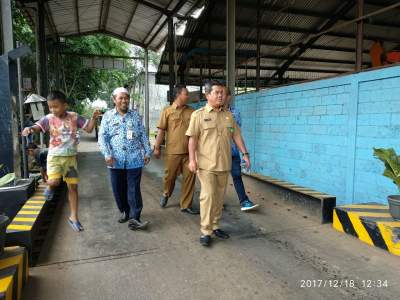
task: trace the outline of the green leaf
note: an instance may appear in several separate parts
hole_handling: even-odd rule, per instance
[[[384,163],[385,169],[383,173],[384,176],[391,179],[397,186],[400,191],[400,157],[398,156],[393,148],[383,149],[385,148],[374,148],[374,157],[380,160]]]
[[[0,187],[4,186],[9,183],[13,181],[14,180],[16,176],[15,177],[15,173],[9,173],[0,178]]]

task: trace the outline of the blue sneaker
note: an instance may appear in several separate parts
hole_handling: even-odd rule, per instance
[[[44,192],[45,200],[48,201],[52,201],[54,197],[55,192],[53,191],[55,190],[53,190],[48,187],[47,186]]]
[[[241,203],[241,211],[248,211],[253,210],[259,207],[259,204],[255,204],[251,201],[250,200],[246,200]]]

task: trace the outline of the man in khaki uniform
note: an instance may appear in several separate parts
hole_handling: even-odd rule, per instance
[[[219,238],[225,239],[230,238],[228,234],[219,228],[219,222],[222,216],[223,200],[230,171],[232,162],[231,149],[231,139],[235,142],[241,152],[246,163],[246,168],[250,167],[249,157],[241,135],[240,130],[230,111],[224,108],[224,86],[217,81],[210,81],[205,84],[205,95],[207,99],[207,105],[194,112],[191,118],[189,127],[186,133],[189,138],[189,167],[192,172],[197,172],[201,185],[200,204],[201,226],[201,232],[200,243],[204,246],[208,246],[211,241],[211,234],[215,234]]]
[[[188,127],[191,115],[194,109],[186,105],[188,100],[188,91],[184,85],[179,85],[174,88],[174,100],[173,104],[167,107],[162,111],[158,125],[158,132],[153,154],[155,158],[160,158],[161,152],[160,147],[166,134],[165,175],[163,185],[163,195],[160,200],[160,206],[165,207],[170,196],[172,195],[175,185],[176,178],[182,173],[183,177],[182,188],[180,202],[181,211],[191,214],[196,214],[200,213],[192,208],[192,203],[195,186],[195,174],[191,172],[188,167],[189,160],[188,153],[188,138],[185,134]]]

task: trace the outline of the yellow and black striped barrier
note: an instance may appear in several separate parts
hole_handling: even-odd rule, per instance
[[[321,223],[327,223],[332,222],[332,218],[333,210],[336,204],[336,197],[332,195],[328,194],[308,188],[282,180],[276,179],[270,176],[265,176],[260,174],[254,173],[246,173],[246,175],[279,187],[303,195],[307,197],[318,201],[318,205],[316,205],[318,211],[318,215],[321,219]],[[307,207],[314,207],[314,201],[311,202],[307,202],[302,206]],[[316,210],[312,209],[310,210],[313,212]],[[306,201],[303,198],[302,201]]]
[[[0,257],[0,300],[17,300],[21,299],[22,290],[28,280],[29,272],[28,256],[25,248],[21,247],[6,247],[3,254]]]
[[[9,225],[7,226],[6,235],[6,245],[11,246],[15,246],[17,245],[26,247],[31,252],[34,236],[39,228],[40,219],[44,213],[45,209],[47,205],[44,194],[45,185],[41,184],[34,194],[28,199]]]
[[[333,221],[333,227],[338,231],[347,233],[356,237],[367,244],[381,248],[388,251],[393,254],[400,256],[400,221],[395,221],[390,215],[388,206],[377,204],[359,204],[355,205],[347,205],[334,208]]]

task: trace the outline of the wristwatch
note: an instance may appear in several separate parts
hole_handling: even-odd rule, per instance
[[[241,154],[244,156],[246,155],[249,156],[249,154],[250,153],[246,152]]]

